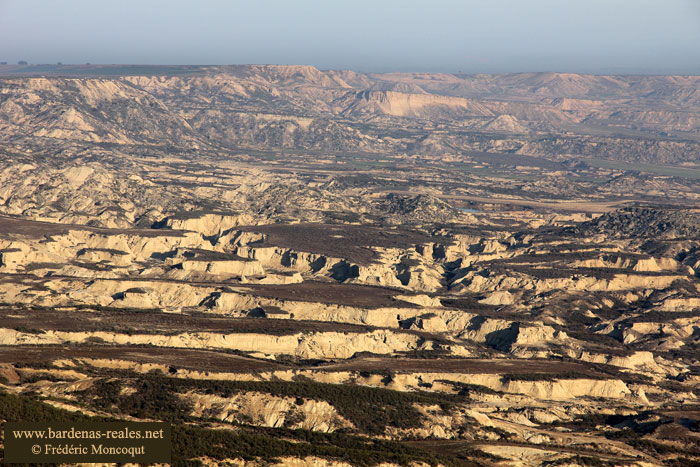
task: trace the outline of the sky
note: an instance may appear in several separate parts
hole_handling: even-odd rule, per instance
[[[202,64],[307,64],[323,69],[349,69],[366,72],[419,71],[482,73],[545,71],[600,73],[700,74],[700,0],[291,0],[0,0],[0,61],[37,63]]]

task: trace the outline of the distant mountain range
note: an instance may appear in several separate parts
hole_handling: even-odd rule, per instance
[[[238,65],[234,66],[0,65],[0,141],[21,145],[49,139],[53,147],[69,144],[166,144],[187,149],[237,150],[248,149],[344,150],[458,155],[467,151],[511,152],[555,159],[586,157],[673,164],[699,161],[698,131],[700,127],[700,76],[608,76],[561,73],[527,73],[492,75],[457,75],[438,73],[402,73],[366,74],[349,71],[322,71],[310,66]]]

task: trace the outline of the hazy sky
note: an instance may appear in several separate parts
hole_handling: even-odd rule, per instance
[[[342,0],[85,0],[0,0],[0,61],[46,63],[213,64],[266,63],[309,64],[322,68],[339,68],[366,71],[444,71],[451,72],[566,71],[602,73],[700,73],[700,0]]]

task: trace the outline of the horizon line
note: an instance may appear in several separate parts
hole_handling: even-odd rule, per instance
[[[351,67],[327,68],[310,64],[274,63],[266,63],[192,64],[175,63],[167,64],[121,63],[97,63],[93,62],[77,63],[65,63],[61,62],[49,63],[33,63],[22,60],[17,63],[11,63],[4,61],[0,61],[0,67],[14,67],[18,73],[22,68],[41,67],[131,67],[137,68],[142,67],[181,67],[186,68],[247,67],[262,66],[271,67],[310,67],[322,72],[333,71],[349,71],[364,74],[389,74],[393,73],[406,74],[447,74],[457,76],[527,74],[567,74],[601,76],[700,76],[700,70],[663,70],[628,68],[624,67],[604,69],[597,71],[546,70],[492,71],[449,71],[437,69],[427,70],[422,70],[406,68],[382,70],[383,71],[355,69]],[[35,73],[41,73],[38,69]]]

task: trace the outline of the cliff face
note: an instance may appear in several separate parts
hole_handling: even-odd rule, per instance
[[[462,98],[423,93],[418,94],[392,91],[361,91],[350,96],[346,101],[341,103],[346,107],[343,111],[343,115],[389,115],[403,117],[415,117],[431,119],[446,119],[455,118],[493,116],[492,112],[479,102]]]

